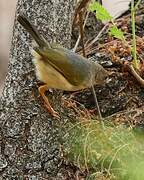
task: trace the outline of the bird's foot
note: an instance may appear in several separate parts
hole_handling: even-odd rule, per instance
[[[50,114],[54,117],[58,119],[60,119],[59,113],[55,111],[52,107],[45,103],[46,104],[44,104]]]

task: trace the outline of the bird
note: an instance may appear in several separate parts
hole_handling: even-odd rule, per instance
[[[25,15],[21,14],[17,15],[17,20],[23,27],[31,36],[36,43],[32,48],[33,62],[35,67],[36,75],[39,80],[45,84],[38,88],[40,94],[43,99],[47,109],[50,114],[55,117],[59,117],[59,115],[52,107],[49,102],[48,97],[44,93],[49,89],[57,89],[67,91],[76,91],[88,88],[94,85],[99,84],[103,84],[108,76],[108,72],[99,64],[95,62],[91,61],[84,57],[58,44],[52,43],[48,43],[45,38],[41,36],[33,24],[29,20]]]

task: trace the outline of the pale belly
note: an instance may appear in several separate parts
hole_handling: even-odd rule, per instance
[[[81,85],[79,86],[74,86],[69,83],[62,75],[51,66],[49,65],[46,66],[43,62],[42,60],[34,59],[34,61],[33,61],[35,65],[36,69],[36,74],[39,80],[47,84],[49,88],[62,89],[60,90],[71,91],[76,91],[81,89],[85,89],[86,88]]]

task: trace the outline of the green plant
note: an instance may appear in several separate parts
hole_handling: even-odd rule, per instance
[[[143,166],[144,164],[144,153],[143,149],[144,147],[144,143],[139,139],[143,139],[143,134],[140,138],[135,135],[131,129],[127,128],[123,125],[115,126],[113,124],[109,124],[105,125],[105,133],[101,127],[101,124],[96,121],[92,121],[85,123],[87,122],[77,124],[70,128],[67,133],[64,137],[66,143],[65,146],[65,152],[70,161],[71,161],[82,170],[88,169],[86,170],[91,173],[88,179],[92,179],[97,177],[99,175],[105,175],[106,178],[111,177],[122,180],[136,180],[141,177],[144,178]],[[137,165],[138,163],[142,165],[142,167]]]
[[[93,12],[96,11],[96,15],[97,19],[98,19],[104,22],[104,21],[109,22],[113,23],[112,24],[112,25],[109,29],[109,33],[110,35],[115,37],[116,38],[122,40],[127,46],[128,44],[125,39],[124,32],[120,29],[115,25],[114,20],[109,13],[102,5],[97,2],[95,2],[91,4],[90,3],[89,10]],[[134,1],[132,0],[131,5],[131,9],[132,25],[132,32],[133,40],[131,50],[133,58],[133,65],[137,70],[139,67],[139,62],[137,58],[136,46],[136,42],[135,27],[135,13],[141,0],[138,0],[138,1],[134,7]]]
[[[91,3],[89,7],[89,10],[92,12],[96,11],[96,15],[97,19],[101,20],[103,22],[111,22],[112,24],[112,25],[109,29],[110,35],[111,35],[118,39],[125,41],[125,39],[123,31],[120,30],[122,29],[117,29],[119,28],[115,25],[114,20],[107,10],[100,4],[97,2],[93,2],[95,3]]]
[[[135,28],[136,30],[135,25],[135,13],[137,9],[139,4],[140,4],[141,0],[138,0],[135,6],[134,5],[134,0],[132,0],[131,3],[131,11],[132,25],[132,33],[133,39],[132,48],[133,60],[133,64],[136,69],[140,68],[139,67],[139,62],[137,58],[136,45],[136,33],[135,30],[136,32]]]

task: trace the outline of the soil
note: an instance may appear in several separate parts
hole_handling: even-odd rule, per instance
[[[106,31],[101,38],[90,48],[86,52],[87,56],[98,62],[106,68],[111,74],[107,82],[101,86],[95,86],[95,90],[100,108],[103,117],[105,121],[112,121],[117,124],[122,123],[132,127],[144,128],[144,88],[137,81],[122,65],[126,62],[132,62],[132,57],[128,47],[118,40],[109,36],[109,35]],[[73,117],[92,116],[97,116],[98,114],[95,103],[95,100],[91,89],[87,89],[82,91],[74,93],[64,93],[63,97],[65,100],[64,106],[65,104],[69,110],[68,112],[74,111]],[[141,7],[137,14],[136,19],[137,50],[138,54],[138,58],[141,63],[140,76],[144,77],[143,59],[144,59],[144,43],[143,35],[144,37],[143,22],[143,15],[144,9]],[[94,14],[90,14],[85,29],[85,36],[84,40],[87,42],[94,38],[102,28],[102,24],[96,20]],[[116,21],[119,28],[124,29],[127,35],[127,40],[131,45],[131,27],[130,12],[127,12],[126,14]],[[67,173],[67,179],[84,179],[86,175],[85,172],[81,174],[79,169],[74,166],[65,163],[62,165]],[[78,31],[76,26],[73,32],[73,45],[76,41],[77,33]],[[77,52],[81,53],[81,47],[79,47]]]

